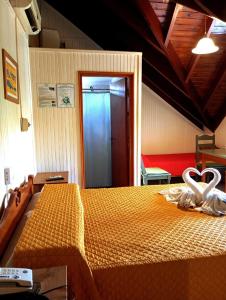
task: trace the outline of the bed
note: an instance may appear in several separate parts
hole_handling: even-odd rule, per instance
[[[146,155],[142,154],[142,157],[145,168],[158,167],[163,169],[170,173],[173,177],[181,176],[184,170],[189,167],[196,167],[196,164],[195,153],[178,153],[176,154],[168,154],[150,155]]]
[[[76,294],[76,299],[132,299],[177,300],[181,299],[198,300],[225,300],[226,289],[224,279],[226,275],[226,217],[217,218],[189,210],[181,210],[175,205],[167,202],[158,192],[169,185],[153,185],[138,187],[107,188],[79,190],[78,186],[73,184],[55,185],[50,184],[45,186],[19,238],[11,261],[13,265],[34,268],[67,264],[70,295],[69,300]]]

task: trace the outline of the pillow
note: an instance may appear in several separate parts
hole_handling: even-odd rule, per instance
[[[24,227],[28,219],[31,215],[33,210],[34,209],[37,202],[41,193],[40,192],[33,195],[25,211],[12,236],[9,243],[1,260],[1,266],[11,266],[11,262],[14,249],[20,237]]]

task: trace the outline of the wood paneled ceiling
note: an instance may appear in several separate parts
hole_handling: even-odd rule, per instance
[[[71,3],[66,1],[46,0],[52,6],[84,32],[105,50],[139,51],[143,53],[142,81],[182,114],[200,128],[206,127],[213,131],[217,128],[226,114],[226,22],[226,7],[226,1],[182,0],[178,1],[164,0],[107,0],[83,1],[75,2],[73,7]],[[211,37],[220,48],[219,52],[203,55],[194,55],[191,51],[195,46],[197,42],[205,33],[205,28],[207,35]]]

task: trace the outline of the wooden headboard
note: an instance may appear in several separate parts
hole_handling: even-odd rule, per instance
[[[0,257],[1,257],[14,231],[24,212],[32,196],[33,184],[33,176],[29,174],[28,178],[28,182],[27,183],[25,182],[21,184],[19,188],[16,188],[11,192],[10,197],[8,204],[3,213],[0,224]]]

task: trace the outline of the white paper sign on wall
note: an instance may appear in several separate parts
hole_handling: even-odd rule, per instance
[[[74,107],[74,85],[72,84],[57,84],[57,103],[58,107],[63,108],[69,108]]]
[[[49,84],[45,83],[43,84],[38,84],[38,99],[39,107],[56,107],[57,105],[56,85],[57,84]]]

